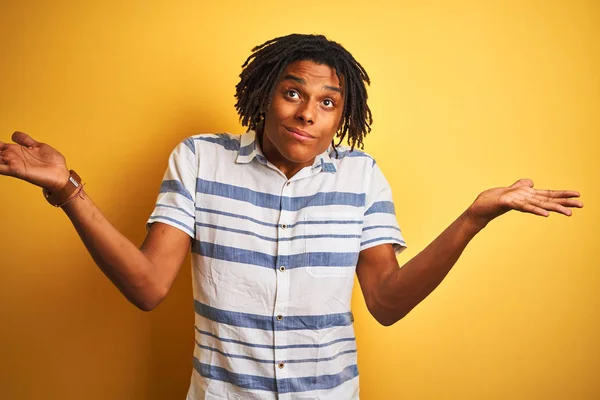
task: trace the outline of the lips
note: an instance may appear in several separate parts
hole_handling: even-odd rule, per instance
[[[292,136],[298,140],[302,141],[306,141],[312,139],[314,139],[314,136],[313,136],[307,132],[300,129],[285,127],[285,128]]]

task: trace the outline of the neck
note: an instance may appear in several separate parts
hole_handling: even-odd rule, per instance
[[[295,174],[306,166],[312,165],[314,159],[306,163],[296,163],[286,159],[272,143],[264,133],[264,123],[260,122],[256,127],[256,137],[265,158],[285,175],[290,180]]]

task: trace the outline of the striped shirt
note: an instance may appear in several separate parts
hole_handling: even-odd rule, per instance
[[[172,152],[155,208],[147,223],[160,222],[180,229],[192,237],[192,273],[195,310],[195,345],[192,377],[187,399],[336,399],[358,399],[358,368],[351,302],[355,270],[360,250],[385,243],[392,243],[398,254],[405,246],[395,215],[390,188],[374,159],[363,152],[341,146],[316,157],[312,166],[305,167],[289,179],[264,157],[253,130],[241,135],[225,134],[192,136],[181,142]]]

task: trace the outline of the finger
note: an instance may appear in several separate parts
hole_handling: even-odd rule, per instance
[[[545,217],[549,216],[549,212],[546,210],[531,203],[520,200],[515,199],[512,203],[513,203],[513,208],[519,211],[525,212]]]
[[[584,204],[580,201],[576,199],[572,198],[552,198],[535,196],[538,198],[544,201],[555,203],[568,207],[582,208]]]
[[[536,194],[537,194],[551,198],[565,198],[580,197],[580,193],[576,191],[572,190],[547,190],[537,189],[535,190]]]
[[[14,168],[20,163],[18,157],[11,153],[3,154],[0,161],[0,175],[6,175],[15,177],[19,177],[18,171]]]
[[[39,143],[25,133],[17,131],[13,133],[12,138],[14,142],[27,147],[33,147],[39,145]]]
[[[15,157],[13,153],[7,152],[3,152],[1,155],[2,164],[9,164]]]
[[[571,216],[573,212],[568,208],[559,203],[553,202],[542,201],[533,197],[532,199],[528,199],[530,203],[536,206],[544,209],[550,211],[556,212],[564,215]]]
[[[10,154],[8,157],[4,155],[0,155],[0,175],[7,175],[14,176],[14,174],[11,167]]]
[[[521,187],[522,186],[533,187],[534,185],[533,181],[530,179],[519,179],[519,180],[512,184],[510,187],[511,188]]]
[[[9,172],[10,170],[8,166],[0,163],[0,175],[9,175]]]

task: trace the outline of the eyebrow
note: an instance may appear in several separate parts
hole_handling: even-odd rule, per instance
[[[299,77],[289,74],[288,74],[283,77],[283,80],[291,80],[299,83],[303,85],[306,85],[306,81],[303,79]],[[342,91],[340,87],[330,86],[326,85],[322,88],[337,92],[341,94],[342,94]]]

